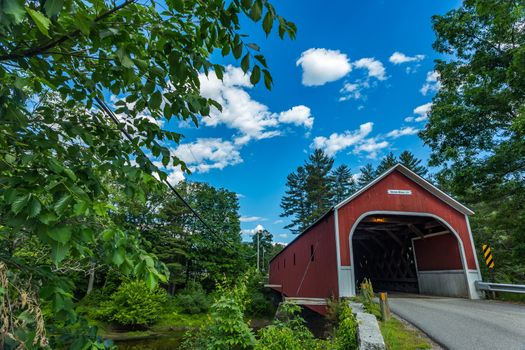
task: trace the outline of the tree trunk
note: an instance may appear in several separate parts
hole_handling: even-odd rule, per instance
[[[91,292],[92,291],[95,277],[95,263],[93,262],[92,261],[91,266],[89,272],[89,278],[88,285],[86,293],[86,295],[89,295]]]

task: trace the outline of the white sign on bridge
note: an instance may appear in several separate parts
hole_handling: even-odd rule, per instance
[[[395,195],[412,195],[412,191],[410,190],[391,189],[388,189],[387,192],[388,194]]]

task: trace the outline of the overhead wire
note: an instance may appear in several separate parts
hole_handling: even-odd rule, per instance
[[[133,142],[133,137],[121,126],[117,117],[114,113],[101,98],[95,95],[94,99],[100,108],[114,123],[119,130],[130,142],[134,146],[136,151],[142,155],[151,165],[155,165],[153,163],[141,148]],[[162,180],[175,195],[205,227],[213,237],[230,248],[234,249],[233,245],[218,235],[215,231],[201,216],[184,198],[170,182],[166,179]]]

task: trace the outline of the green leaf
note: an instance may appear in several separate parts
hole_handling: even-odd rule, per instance
[[[84,215],[87,210],[89,206],[89,203],[85,201],[79,201],[74,205],[73,210],[74,214],[78,216],[83,215]]]
[[[241,2],[242,6],[246,9],[250,9],[252,5],[252,0],[241,0]]]
[[[102,233],[102,239],[107,242],[111,240],[115,235],[115,231],[112,229],[105,229]]]
[[[48,225],[53,222],[55,222],[58,218],[55,214],[51,212],[47,212],[39,216],[39,220],[43,223],[47,225]]]
[[[72,181],[76,181],[77,179],[76,175],[75,174],[72,170],[68,168],[64,168],[64,172]]]
[[[71,195],[70,195],[66,193],[55,203],[54,208],[55,212],[60,215],[63,213],[68,204],[71,199]]]
[[[32,19],[41,33],[48,37],[49,37],[48,30],[51,23],[51,22],[45,15],[38,11],[32,9],[26,6],[25,9]]]
[[[125,250],[121,247],[119,247],[113,252],[112,261],[115,265],[119,266],[123,263],[125,256]]]
[[[54,228],[53,228],[48,231],[47,234],[53,240],[64,244],[70,241],[72,235],[71,228],[67,226],[62,226]]]
[[[149,101],[149,105],[151,109],[159,109],[162,101],[162,95],[159,91],[155,91],[151,96]]]
[[[270,11],[267,11],[265,17],[264,17],[262,26],[267,36],[270,34],[271,30],[273,25],[274,19]]]
[[[254,21],[256,22],[259,21],[262,16],[262,1],[260,0],[256,0],[252,7],[251,8],[249,13],[249,17]]]
[[[263,66],[263,67],[267,68],[267,65],[265,57],[262,55],[259,54],[254,56],[256,60],[262,64]]]
[[[247,52],[241,61],[241,67],[244,73],[245,73],[249,70],[250,62],[250,54],[248,53]]]
[[[254,85],[258,83],[260,79],[260,75],[261,71],[259,66],[257,65],[255,65],[250,76],[250,82]]]
[[[5,14],[13,15],[15,24],[21,23],[23,19],[26,11],[23,5],[25,3],[21,0],[11,0],[7,1],[2,2],[2,9]]]
[[[74,22],[77,29],[81,31],[84,35],[88,36],[91,30],[92,20],[84,13],[77,13],[77,17],[76,15],[75,18]]]
[[[52,252],[52,259],[56,266],[57,265],[66,257],[70,248],[70,245],[61,243],[59,242],[54,242],[51,244]]]
[[[157,281],[154,275],[151,271],[148,271],[147,273],[146,282],[151,291],[152,290],[157,286]]]
[[[265,69],[263,71],[264,77],[264,81],[265,85],[268,90],[271,90],[273,82],[273,80],[271,76],[269,71]]]
[[[127,68],[132,68],[134,65],[133,61],[131,59],[127,53],[125,52],[124,48],[120,47],[117,51],[116,53],[122,65],[123,66]]]
[[[29,213],[28,217],[31,218],[33,218],[37,216],[41,211],[41,206],[40,202],[37,198],[33,196],[31,200],[31,202],[29,206]]]
[[[250,43],[246,44],[248,47],[255,51],[260,51],[260,47],[257,44],[253,43]]]
[[[11,206],[11,209],[13,213],[18,214],[27,204],[30,198],[30,194],[27,194],[16,198],[13,202]]]
[[[240,55],[241,57],[243,51],[243,47],[241,43],[239,43],[239,44],[235,46],[233,50],[233,54],[236,59],[240,58]]]
[[[45,11],[48,16],[52,17],[58,14],[63,6],[64,0],[46,0],[44,6]]]

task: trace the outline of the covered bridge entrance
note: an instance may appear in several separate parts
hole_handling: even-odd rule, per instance
[[[317,298],[321,300],[332,297],[354,296],[361,281],[369,277],[377,290],[394,291],[469,298],[480,298],[473,283],[481,278],[468,218],[472,211],[399,163],[346,200],[334,207],[303,232],[270,262],[270,286],[289,298]],[[310,306],[322,313],[325,306]]]

